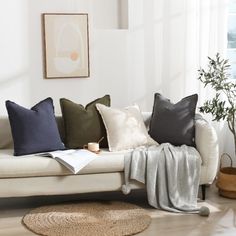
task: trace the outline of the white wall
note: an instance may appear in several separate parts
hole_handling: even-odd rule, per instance
[[[28,0],[17,1],[19,0],[12,0],[10,1],[0,1],[0,30],[1,34],[0,41],[0,106],[0,113],[1,115],[6,113],[5,108],[5,100],[11,99],[25,105],[30,105],[30,73],[29,50],[29,39],[28,35],[29,31],[28,22]]]
[[[125,86],[127,82],[127,54],[126,45],[127,31],[123,30],[102,30],[94,28],[94,12],[97,8],[93,6],[93,1],[83,0],[78,0],[74,1],[64,0],[45,1],[39,0],[9,0],[0,2],[0,27],[1,31],[0,44],[1,51],[0,56],[0,115],[6,115],[5,102],[8,99],[14,101],[24,106],[31,106],[46,97],[51,96],[54,100],[56,113],[60,113],[59,100],[62,96],[79,103],[86,104],[96,98],[106,94],[110,94],[112,98],[112,104],[116,106],[123,106],[127,105],[128,88]],[[90,52],[90,66],[91,74],[90,78],[80,79],[43,79],[43,57],[41,23],[41,13],[48,12],[89,12]],[[105,13],[110,9],[104,8]],[[104,13],[105,20],[108,17]],[[101,13],[101,7],[98,12]],[[112,9],[115,8],[111,5]]]
[[[133,103],[138,103],[143,110],[152,110],[153,94],[160,91],[175,101],[190,93],[197,92],[198,88],[195,76],[197,70],[194,44],[196,39],[194,34],[189,33],[192,38],[191,45],[186,45],[186,30],[194,25],[186,26],[186,17],[185,0],[171,0],[167,2],[163,0],[154,1],[134,0],[128,0],[128,30],[117,29],[119,25],[118,13],[124,1],[118,4],[118,0],[57,0],[51,1],[33,0],[9,0],[0,2],[1,16],[0,27],[1,31],[0,48],[4,49],[0,56],[0,62],[4,69],[0,71],[0,114],[6,114],[4,102],[7,98],[25,106],[30,106],[48,96],[53,97],[56,109],[56,113],[60,113],[59,98],[66,97],[80,103],[85,104],[93,99],[106,94],[110,94],[112,98],[112,104],[116,106],[124,106]],[[47,12],[89,12],[90,54],[90,64],[91,76],[87,79],[43,79],[43,57],[41,21],[41,14]],[[188,51],[189,57],[185,57]],[[112,14],[108,15],[109,9]]]

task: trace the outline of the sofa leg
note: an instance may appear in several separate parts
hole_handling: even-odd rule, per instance
[[[206,185],[204,184],[202,185],[201,186],[202,196],[202,200],[205,200],[206,194]]]

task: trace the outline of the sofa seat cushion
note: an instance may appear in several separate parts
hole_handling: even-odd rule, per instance
[[[0,152],[0,178],[33,177],[47,176],[70,175],[74,175],[68,169],[53,159],[48,157],[41,157],[33,155],[28,155],[17,157],[13,156],[13,149],[2,149]],[[101,173],[120,172],[124,170],[124,156],[125,152],[110,152],[104,149],[99,155],[99,157],[91,162],[78,173],[81,174],[92,174]]]

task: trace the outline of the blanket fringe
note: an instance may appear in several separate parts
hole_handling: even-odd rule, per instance
[[[210,209],[208,207],[204,206],[202,206],[199,210],[198,214],[201,216],[203,216],[208,217],[210,213]]]
[[[121,189],[123,193],[123,194],[128,195],[131,191],[131,186],[129,184],[125,185],[126,184],[122,185]]]

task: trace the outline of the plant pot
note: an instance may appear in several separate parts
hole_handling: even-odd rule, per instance
[[[221,157],[220,164],[220,168],[217,180],[216,185],[219,189],[219,193],[221,196],[229,198],[236,199],[236,168],[232,167],[232,158],[227,154],[223,154]],[[229,158],[231,163],[230,166],[231,167],[225,167],[221,168],[222,160],[224,156],[228,157]]]

